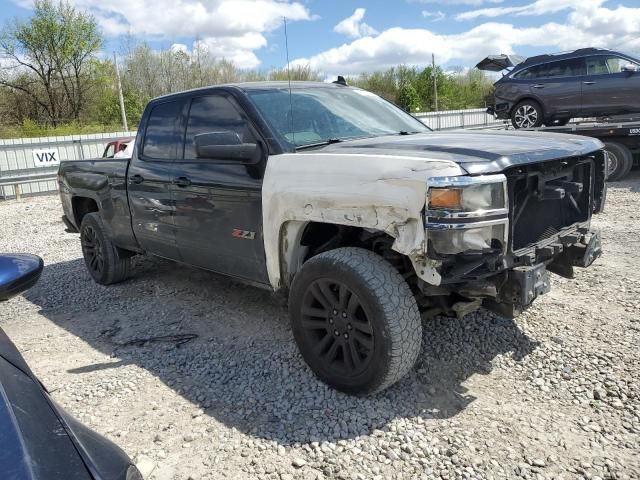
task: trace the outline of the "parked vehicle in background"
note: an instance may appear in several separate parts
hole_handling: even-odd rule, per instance
[[[586,122],[572,123],[562,126],[541,127],[532,129],[524,129],[527,131],[579,135],[595,138],[603,142],[608,155],[608,181],[615,181],[624,179],[634,166],[640,165],[640,119],[630,117],[615,117]]]
[[[142,476],[124,452],[111,442],[79,423],[51,399],[43,385],[39,382],[7,335],[0,328],[0,471],[4,480],[41,480],[50,479],[83,480],[142,480]],[[43,261],[38,256],[22,254],[2,254],[0,258],[0,302],[8,300],[37,283],[43,269]]]
[[[132,156],[134,144],[134,140],[131,140],[125,144],[125,148],[121,150],[114,155],[114,158],[131,158]]]
[[[107,144],[102,155],[102,158],[114,158],[115,155],[123,151],[130,142],[134,140],[131,136],[130,138],[125,138],[117,139],[112,141]]]
[[[317,376],[335,388],[353,394],[370,394],[394,384],[412,368],[422,345],[421,312],[461,316],[482,306],[513,317],[550,289],[550,271],[571,279],[574,266],[587,267],[601,254],[599,235],[590,229],[591,216],[602,209],[605,197],[606,162],[601,142],[585,137],[506,132],[433,132],[411,116],[372,93],[340,83],[268,82],[209,87],[161,97],[149,102],[142,117],[131,160],[63,161],[57,175],[67,229],[78,231],[86,266],[94,281],[107,285],[127,279],[132,255],[147,253],[217,272],[277,292],[287,293],[294,337],[306,362]]]
[[[515,128],[533,128],[543,126],[566,125],[572,118],[616,115],[640,112],[640,60],[629,55],[617,51],[595,48],[584,48],[566,53],[534,56],[521,61],[521,57],[507,56],[492,56],[484,59],[476,66],[482,70],[499,71],[508,68],[512,69],[495,83],[494,104],[489,107],[488,112],[502,119],[510,119]]]

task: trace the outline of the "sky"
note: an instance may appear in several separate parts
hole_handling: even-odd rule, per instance
[[[398,64],[423,66],[430,63],[432,52],[438,64],[447,67],[471,67],[488,54],[513,53],[528,56],[590,46],[611,48],[640,55],[640,0],[360,0],[67,0],[78,8],[89,11],[96,17],[105,37],[104,56],[122,50],[126,36],[131,35],[155,48],[172,48],[189,51],[198,40],[216,56],[229,59],[242,68],[270,69],[286,66],[286,57],[283,18],[287,19],[289,58],[293,64],[307,64],[326,75],[351,75],[385,69]],[[33,0],[0,0],[0,23],[29,16]]]

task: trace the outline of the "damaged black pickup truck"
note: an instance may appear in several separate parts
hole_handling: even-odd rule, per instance
[[[432,132],[420,122],[372,93],[338,83],[275,82],[217,86],[161,97],[150,102],[143,115],[131,159],[62,162],[58,179],[67,230],[78,231],[87,268],[94,280],[105,285],[126,279],[133,254],[151,254],[222,274],[257,286],[288,294],[293,333],[304,359],[319,378],[340,390],[361,395],[383,390],[410,371],[421,349],[421,315],[463,315],[482,306],[507,316],[517,315],[550,287],[550,272],[572,278],[574,267],[587,267],[601,254],[599,235],[590,229],[591,216],[604,208],[606,159],[601,142],[585,137],[524,132]]]

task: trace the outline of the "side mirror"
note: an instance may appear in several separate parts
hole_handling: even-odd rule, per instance
[[[622,67],[622,71],[627,72],[636,72],[638,71],[638,67],[636,65],[632,64],[627,64]]]
[[[0,301],[5,301],[32,287],[39,279],[44,266],[43,260],[39,257],[35,255],[25,254],[2,254],[0,257]]]
[[[221,131],[217,132],[204,133],[195,136],[196,157],[204,159],[229,160],[236,160],[248,163],[253,163],[256,159],[258,151],[258,145],[255,143],[243,143],[237,133],[232,131]]]

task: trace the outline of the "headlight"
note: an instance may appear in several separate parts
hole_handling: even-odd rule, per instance
[[[437,177],[429,179],[429,184],[425,224],[430,247],[437,254],[444,255],[461,253],[471,251],[506,250],[508,230],[508,206],[506,177],[502,175],[488,175],[475,177],[466,176],[454,177]]]
[[[462,187],[433,187],[429,189],[429,197],[428,208],[431,210],[445,210],[469,212],[470,211],[500,209],[505,208],[505,195],[503,183],[488,183],[486,184],[472,184]]]

